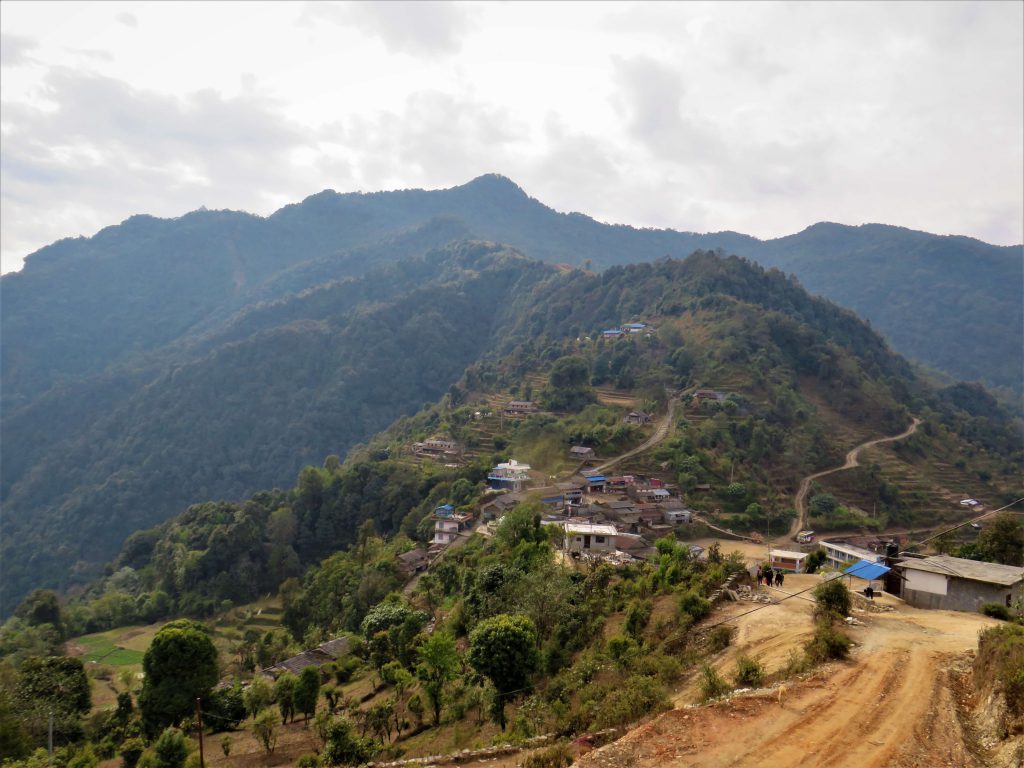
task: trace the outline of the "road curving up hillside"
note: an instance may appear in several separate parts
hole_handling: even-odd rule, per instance
[[[817,479],[837,472],[854,468],[859,466],[859,456],[862,451],[878,444],[903,440],[915,433],[922,420],[913,416],[911,425],[904,431],[897,435],[870,440],[855,447],[847,453],[843,465],[809,475],[802,480],[794,498],[794,506],[797,512],[797,516],[792,525],[788,534],[789,539],[795,538],[798,532],[806,527],[806,499],[812,482]]]

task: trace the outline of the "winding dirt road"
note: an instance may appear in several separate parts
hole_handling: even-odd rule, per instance
[[[641,453],[656,445],[665,439],[672,424],[676,402],[676,398],[669,398],[667,412],[664,418],[658,425],[651,437],[635,448],[594,468],[594,472],[603,472],[626,459]]]
[[[577,764],[582,768],[757,768],[770,765],[816,768],[974,768],[995,765],[966,723],[964,702],[968,697],[963,676],[969,668],[970,650],[976,647],[978,631],[998,622],[976,614],[918,610],[884,594],[877,602],[891,606],[891,612],[853,612],[862,624],[846,629],[856,644],[848,661],[829,664],[800,679],[789,679],[780,700],[778,689],[754,691],[706,706],[695,707],[698,684],[695,678],[680,691],[674,703],[676,708],[633,730],[614,743],[584,756]],[[711,664],[728,680],[734,675],[736,659],[741,653],[761,660],[770,676],[785,666],[790,650],[799,650],[813,631],[813,603],[797,597],[745,616],[737,616],[751,607],[749,603],[726,604],[715,620],[737,614],[735,643]],[[818,576],[794,575],[786,578],[785,590],[770,590],[775,599],[814,585]]]
[[[879,438],[863,443],[855,447],[848,452],[843,465],[816,473],[808,476],[803,479],[794,498],[794,504],[797,514],[788,534],[788,538],[794,539],[798,532],[806,527],[806,498],[809,491],[811,482],[821,477],[837,472],[854,468],[859,466],[859,455],[863,450],[882,443],[891,442],[902,440],[915,433],[918,427],[923,421],[913,416],[911,425],[903,432],[894,436]]]

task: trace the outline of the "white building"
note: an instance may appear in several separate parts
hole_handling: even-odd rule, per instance
[[[565,523],[565,533],[564,548],[571,552],[614,552],[616,548],[616,541],[617,529],[612,525],[606,525],[583,523]]]
[[[866,560],[870,562],[880,562],[884,561],[884,555],[876,553],[861,547],[840,542],[823,541],[819,544],[825,549],[826,555],[825,565],[834,569],[841,569],[844,564],[850,561]]]
[[[773,570],[781,570],[796,573],[803,573],[807,553],[775,549],[769,551],[769,564]]]

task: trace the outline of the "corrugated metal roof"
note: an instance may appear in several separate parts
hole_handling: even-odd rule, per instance
[[[938,555],[922,559],[907,560],[898,564],[899,568],[924,571],[971,580],[1009,586],[1024,580],[1024,568],[953,557],[945,555]]]

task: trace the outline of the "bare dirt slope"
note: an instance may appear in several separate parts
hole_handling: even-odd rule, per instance
[[[579,766],[634,766],[638,768],[756,766],[774,765],[867,768],[974,768],[990,764],[969,729],[962,725],[961,705],[966,696],[960,676],[977,641],[977,631],[995,622],[980,616],[952,612],[915,610],[888,596],[882,601],[895,606],[890,613],[854,612],[865,625],[851,627],[848,632],[857,644],[849,661],[824,666],[803,679],[787,681],[780,702],[778,689],[750,692],[709,706],[695,707],[696,682],[684,687],[676,701],[677,708],[630,732],[620,740],[582,758]],[[771,675],[784,665],[789,649],[799,647],[812,631],[810,603],[794,598],[737,619],[736,643],[714,665],[730,678],[739,652],[761,658]],[[788,577],[783,592],[795,592],[810,584],[813,576]],[[717,616],[747,612],[757,604],[732,604]]]

